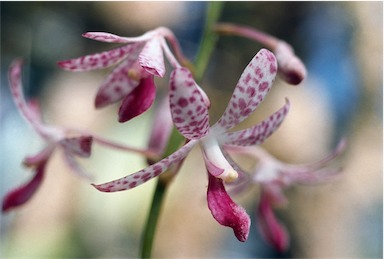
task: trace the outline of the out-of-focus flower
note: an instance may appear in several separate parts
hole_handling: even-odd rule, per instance
[[[94,186],[100,191],[109,192],[121,191],[133,188],[161,174],[174,165],[182,161],[196,144],[200,144],[209,177],[208,194],[208,204],[213,216],[220,224],[233,228],[236,237],[241,241],[245,241],[248,237],[250,222],[249,218],[244,209],[233,202],[225,191],[224,182],[234,182],[238,175],[235,169],[230,165],[222,151],[222,145],[253,145],[260,144],[276,130],[283,120],[289,109],[289,102],[265,120],[250,128],[233,132],[228,131],[247,118],[259,105],[264,99],[271,87],[277,71],[277,65],[275,57],[270,51],[263,49],[250,62],[243,72],[238,82],[228,105],[223,115],[213,126],[209,126],[208,104],[206,97],[193,79],[191,73],[185,68],[177,68],[172,72],[170,82],[170,108],[174,124],[179,131],[188,141],[185,145],[171,155],[144,169],[117,180]]]
[[[119,122],[125,122],[141,114],[151,107],[156,95],[156,87],[154,83],[154,76],[161,77],[165,76],[164,53],[172,67],[180,67],[178,60],[182,63],[188,62],[183,56],[176,38],[170,30],[164,27],[160,27],[137,37],[121,37],[113,34],[101,32],[88,32],[82,35],[87,38],[99,41],[113,43],[126,43],[123,46],[104,52],[88,55],[73,59],[58,62],[58,65],[65,70],[74,71],[86,71],[106,68],[118,64],[107,77],[100,87],[95,99],[95,108],[101,108],[118,101],[122,100],[119,111]],[[168,40],[172,46],[176,56],[173,55],[167,44],[166,40]]]
[[[62,128],[56,127],[43,123],[41,113],[37,101],[32,101],[26,102],[23,91],[22,80],[22,60],[16,60],[10,65],[9,76],[9,84],[13,99],[20,113],[32,127],[37,134],[46,142],[46,145],[41,151],[34,155],[25,157],[23,164],[34,169],[34,176],[26,183],[10,191],[4,198],[2,206],[2,211],[4,212],[24,204],[35,194],[42,182],[44,177],[47,163],[55,150],[60,149],[68,166],[81,177],[91,180],[91,176],[78,164],[75,157],[85,158],[89,158],[91,154],[91,147],[94,142],[107,147],[124,151],[139,153],[149,158],[155,159],[158,155],[155,150],[129,147],[89,133],[83,130]]]
[[[345,149],[346,144],[346,140],[341,140],[337,147],[327,156],[321,160],[314,163],[298,165],[294,164],[288,164],[278,160],[261,147],[257,146],[237,147],[239,146],[225,146],[225,150],[230,153],[249,156],[258,161],[255,167],[248,175],[241,170],[237,170],[242,174],[240,181],[233,183],[231,187],[234,193],[238,193],[244,191],[252,184],[261,185],[261,195],[257,210],[257,222],[260,231],[265,240],[280,252],[286,251],[289,246],[289,236],[287,230],[279,221],[276,217],[273,211],[273,207],[280,207],[287,204],[287,200],[283,193],[283,190],[295,184],[314,184],[326,182],[335,178],[341,170],[338,168],[328,168],[329,164],[342,154]]]
[[[215,27],[216,32],[223,34],[236,35],[248,38],[259,42],[264,45],[272,51],[273,51],[276,57],[278,64],[279,73],[282,79],[288,83],[293,85],[297,85],[301,83],[306,77],[307,73],[305,66],[301,60],[296,56],[292,47],[287,42],[283,41],[265,33],[250,27],[236,24],[226,23],[218,23]]]
[[[9,79],[11,92],[18,109],[35,131],[46,143],[46,147],[36,154],[25,158],[24,164],[29,167],[33,167],[35,174],[29,182],[9,192],[4,198],[2,208],[3,212],[23,204],[31,198],[41,184],[43,179],[47,162],[56,148],[60,148],[63,152],[66,161],[73,171],[82,176],[89,177],[87,173],[79,166],[75,159],[76,156],[85,158],[90,156],[91,152],[91,147],[93,138],[89,135],[82,135],[75,137],[70,137],[70,132],[44,124],[41,119],[41,115],[37,101],[26,102],[24,97],[21,79],[22,60],[16,60],[11,64],[9,72]]]

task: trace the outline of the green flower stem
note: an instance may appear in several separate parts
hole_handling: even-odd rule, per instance
[[[213,29],[216,23],[220,17],[224,2],[215,1],[213,2],[209,2],[207,13],[206,20],[203,33],[202,38],[198,52],[196,57],[195,64],[194,76],[196,81],[199,82],[202,80],[212,54],[216,44],[218,37],[217,33]]]
[[[142,241],[141,258],[151,258],[153,243],[157,225],[167,189],[176,172],[169,171],[160,176],[157,180],[155,189],[147,221],[143,232]],[[223,3],[219,2],[209,2],[204,30],[198,53],[195,61],[194,70],[194,76],[196,81],[201,81],[215,46],[217,40],[217,36],[215,32],[213,32],[213,27],[220,15]],[[176,151],[185,140],[181,134],[174,128],[169,141],[165,152],[164,153],[163,157],[166,157]]]
[[[161,209],[165,195],[167,187],[166,182],[157,179],[156,187],[153,196],[153,198],[146,225],[143,233],[142,242],[141,258],[151,258],[153,243],[158,221],[160,214]]]

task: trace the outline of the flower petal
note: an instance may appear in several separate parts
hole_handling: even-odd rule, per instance
[[[170,105],[173,122],[182,135],[188,139],[197,139],[201,138],[207,134],[209,130],[209,117],[207,104],[205,98],[202,94],[195,81],[193,80],[192,75],[188,69],[180,67],[174,70],[171,74],[170,81]]]
[[[103,82],[98,91],[95,100],[95,108],[101,108],[120,100],[125,96],[129,94],[132,90],[138,86],[140,78],[134,77],[136,76],[130,77],[129,71],[133,65],[130,60],[126,60],[120,64],[110,73],[104,82]]]
[[[88,55],[73,59],[56,62],[60,67],[66,70],[73,71],[86,71],[100,69],[109,67],[121,61],[129,56],[131,63],[136,59],[143,45],[142,43],[137,43],[124,46],[110,50],[98,53]]]
[[[50,157],[54,150],[56,146],[55,144],[51,144],[53,145],[49,145],[42,150],[38,153],[37,154],[25,157],[23,161],[23,164],[29,167],[32,166],[38,166],[38,165],[43,163],[48,160],[49,156]]]
[[[87,32],[81,35],[83,36],[83,37],[94,40],[103,42],[114,43],[126,43],[133,42],[132,40],[128,40],[127,38],[119,36],[114,34],[103,32]]]
[[[165,70],[163,52],[161,46],[161,42],[156,38],[153,39],[148,41],[145,45],[142,51],[139,56],[138,60],[140,65],[149,73],[155,76],[163,77],[165,73]]]
[[[150,138],[149,140],[148,147],[149,149],[154,151],[160,155],[164,152],[173,128],[173,123],[170,110],[169,102],[169,98],[164,98],[158,105],[158,106],[155,110]]]
[[[114,34],[103,32],[88,32],[81,35],[86,38],[103,42],[114,43],[133,43],[146,41],[158,34],[160,33],[155,30],[153,30],[147,32],[140,36],[136,37],[122,37]]]
[[[114,192],[126,190],[131,189],[140,185],[144,183],[153,178],[158,176],[164,172],[173,165],[181,161],[187,155],[197,142],[195,141],[190,141],[185,145],[175,152],[169,156],[150,166],[146,168],[135,173],[131,174],[127,176],[113,181],[98,185],[92,184],[97,190],[104,192]]]
[[[255,110],[264,99],[271,88],[274,79],[277,72],[277,64],[276,59],[272,52],[262,48],[255,56],[244,70],[238,82],[227,107],[223,115],[213,127],[218,129],[220,131],[224,131],[230,129],[244,120]]]
[[[220,136],[220,141],[225,144],[245,146],[250,145],[255,145],[263,143],[272,133],[276,131],[283,121],[289,110],[290,106],[288,99],[286,99],[286,104],[268,118],[264,120],[256,125],[250,128],[234,132],[225,133]]]
[[[41,128],[43,127],[41,123],[40,115],[36,113],[40,111],[34,103],[28,104],[25,100],[23,89],[22,80],[21,81],[22,73],[22,67],[23,61],[19,59],[12,62],[9,69],[9,81],[11,93],[14,101],[19,111],[26,120],[34,127],[37,132],[40,132]]]
[[[89,157],[91,154],[91,148],[93,139],[92,136],[79,136],[81,137],[66,138],[60,141],[60,144],[69,152],[77,155],[81,157]]]
[[[285,228],[276,218],[271,206],[272,206],[270,199],[267,193],[263,191],[259,204],[257,212],[257,220],[259,228],[264,239],[271,245],[280,252],[286,251],[289,245],[289,239],[288,234]]]
[[[153,76],[149,76],[149,77],[141,79],[139,85],[129,94],[124,98],[120,107],[119,112],[119,122],[125,122],[141,114],[150,108],[154,101],[156,94],[156,87],[154,83]]]
[[[301,83],[306,76],[307,72],[305,66],[299,58],[295,55],[292,47],[284,41],[280,41],[277,45],[274,51],[278,63],[279,69],[279,73],[284,81],[288,83],[293,85],[297,85]]]
[[[239,241],[244,242],[247,240],[249,232],[250,226],[250,220],[249,216],[243,208],[235,203],[229,196],[226,191],[223,183],[222,179],[217,178],[208,173],[209,184],[208,185],[207,196],[208,206],[213,216],[217,221],[220,224],[224,226],[231,227],[233,230],[235,235]]]
[[[31,197],[35,194],[37,190],[40,186],[42,182],[44,177],[45,167],[47,160],[41,162],[36,169],[34,177],[27,183],[13,190],[6,195],[3,201],[2,207],[2,211],[5,212],[11,209],[22,205],[29,201]]]

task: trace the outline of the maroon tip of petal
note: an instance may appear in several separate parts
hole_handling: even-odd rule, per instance
[[[95,108],[100,109],[98,108],[102,108],[106,106],[110,103],[109,98],[107,95],[103,94],[97,94],[95,100]]]
[[[281,72],[280,75],[283,79],[283,80],[289,84],[293,85],[297,85],[301,83],[304,79],[305,75],[301,74],[294,70],[289,70],[287,71]]]
[[[34,195],[41,184],[44,177],[44,170],[46,162],[44,162],[36,169],[36,173],[34,177],[27,183],[11,191],[7,194],[3,200],[2,207],[2,212],[6,212],[10,210],[11,209],[15,208],[24,204],[31,199],[32,196]]]

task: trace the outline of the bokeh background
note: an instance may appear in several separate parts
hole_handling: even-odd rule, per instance
[[[299,86],[290,86],[277,79],[274,87],[264,103],[244,125],[254,124],[282,105],[286,96],[290,99],[292,107],[288,117],[277,133],[264,144],[265,148],[284,161],[295,163],[315,161],[327,154],[342,136],[348,138],[348,148],[340,160],[343,165],[343,175],[336,181],[318,186],[297,186],[286,191],[290,205],[277,210],[278,216],[286,225],[291,235],[291,249],[285,254],[276,253],[259,237],[254,218],[249,239],[246,243],[238,243],[230,229],[219,226],[209,212],[205,201],[207,182],[203,161],[199,150],[193,150],[168,192],[160,220],[153,253],[155,257],[178,258],[259,258],[354,258],[382,258],[383,187],[383,105],[382,59],[383,55],[383,2],[226,2],[220,20],[254,26],[289,42],[308,67],[308,78]],[[108,70],[77,73],[63,71],[56,66],[57,61],[108,49],[116,46],[82,38],[81,34],[88,31],[103,31],[126,36],[136,36],[158,26],[167,26],[175,32],[186,55],[193,60],[197,50],[208,2],[5,2],[1,1],[1,20],[0,187],[1,198],[9,190],[27,180],[32,174],[20,165],[24,156],[36,152],[43,144],[18,113],[9,94],[6,69],[14,58],[25,58],[24,86],[27,97],[41,100],[45,122],[53,125],[82,128],[135,147],[145,147],[150,132],[153,109],[128,123],[118,124],[117,117],[118,104],[99,110],[93,109],[93,100],[98,87]],[[1,258],[134,258],[138,256],[140,237],[148,211],[154,186],[153,181],[130,191],[110,194],[101,193],[74,175],[58,154],[49,163],[46,178],[41,188],[28,204],[16,211],[1,215]],[[249,40],[236,37],[222,37],[219,41],[202,84],[212,101],[210,113],[212,123],[220,117],[242,71],[252,57],[263,46]],[[90,161],[81,161],[100,183],[117,178],[145,167],[145,159],[137,155],[119,152],[95,146]],[[256,187],[247,193],[233,198],[245,207],[253,218],[259,191]],[[167,77],[157,81],[159,95],[166,91]]]

